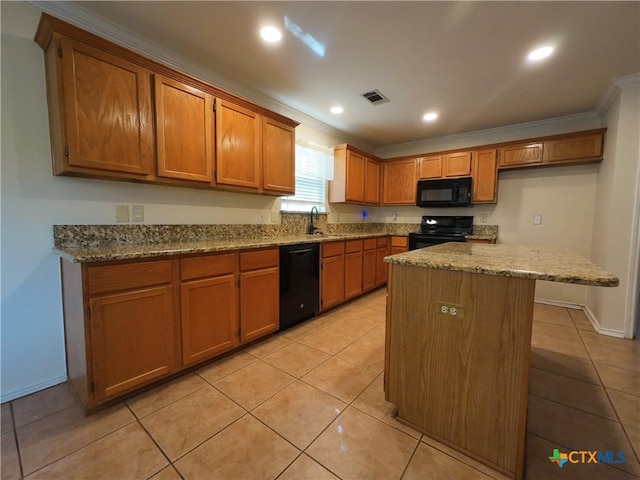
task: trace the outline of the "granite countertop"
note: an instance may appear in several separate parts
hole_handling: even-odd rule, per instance
[[[79,263],[148,258],[153,257],[205,253],[267,247],[305,243],[316,243],[387,236],[387,233],[331,233],[333,234],[277,236],[264,238],[245,238],[203,241],[199,242],[154,243],[144,244],[117,244],[106,246],[72,247],[60,247],[54,248],[53,253],[69,261]]]
[[[470,235],[465,235],[465,239],[468,240],[483,240],[496,241],[497,239],[497,235],[493,234],[472,234]]]
[[[570,251],[531,246],[517,246],[497,244],[486,244],[451,242],[386,257],[384,261],[392,264],[467,272],[501,276],[525,278],[595,286],[616,287],[619,283],[619,278],[601,269],[585,258]]]

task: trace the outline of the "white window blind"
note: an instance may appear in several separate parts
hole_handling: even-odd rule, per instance
[[[325,211],[326,182],[329,165],[333,163],[333,150],[308,142],[297,139],[295,149],[295,195],[282,197],[281,211],[309,212],[312,206],[316,206],[321,213]]]

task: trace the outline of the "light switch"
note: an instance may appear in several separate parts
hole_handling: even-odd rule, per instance
[[[116,205],[116,221],[119,222],[129,222],[129,206],[127,205]]]
[[[534,214],[533,224],[536,225],[541,225],[542,223],[542,215],[538,214],[536,214],[535,216]]]

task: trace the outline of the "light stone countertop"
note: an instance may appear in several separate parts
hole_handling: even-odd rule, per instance
[[[53,249],[53,253],[69,261],[77,263],[83,263],[146,258],[154,257],[219,252],[257,248],[272,247],[305,243],[318,243],[345,240],[371,238],[389,235],[385,233],[342,233],[338,234],[308,235],[278,236],[261,238],[216,240],[197,242],[156,243],[103,246],[89,247],[61,247]]]
[[[486,244],[452,242],[385,257],[384,262],[392,264],[503,276],[525,278],[586,285],[614,287],[619,284],[619,279],[595,265],[585,258],[570,251],[532,246],[517,246],[498,244]]]

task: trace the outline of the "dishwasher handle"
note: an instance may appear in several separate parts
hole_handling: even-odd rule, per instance
[[[311,248],[307,248],[309,249],[297,250],[292,250],[288,251],[289,254],[293,254],[300,255],[311,252],[314,250]]]

